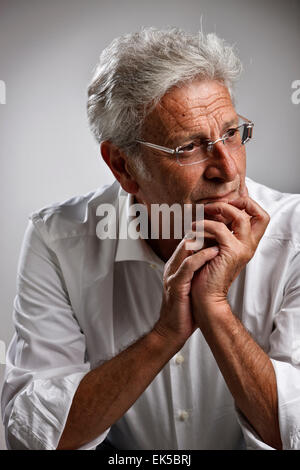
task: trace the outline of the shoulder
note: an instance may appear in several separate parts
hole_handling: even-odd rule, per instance
[[[298,248],[300,248],[300,233],[299,229],[300,225],[300,194],[296,194],[279,191],[262,184],[256,182],[247,177],[246,179],[246,183],[250,197],[256,201],[270,216],[270,221],[264,236],[270,238],[289,241]]]
[[[49,205],[31,213],[29,217],[35,227],[49,243],[66,238],[92,235],[96,236],[96,227],[98,220],[96,211],[100,204],[108,204],[117,205],[120,186],[116,180],[113,184],[104,186],[86,194],[75,196],[67,200]]]

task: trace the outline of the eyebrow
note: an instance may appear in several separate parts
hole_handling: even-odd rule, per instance
[[[184,141],[183,138],[183,137],[177,139],[179,140],[184,143],[184,142],[196,139],[197,138],[205,139],[209,140],[204,133],[198,132],[198,133],[190,135],[184,137]],[[234,125],[237,126],[238,124],[238,115],[230,120],[225,122],[223,125],[222,129],[222,133],[223,133],[232,126]]]

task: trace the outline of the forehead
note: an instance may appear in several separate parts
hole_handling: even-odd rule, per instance
[[[147,118],[144,127],[144,133],[148,136],[164,142],[179,140],[187,136],[188,134],[197,132],[206,134],[211,130],[219,131],[224,124],[236,117],[236,113],[232,103],[228,89],[221,83],[214,81],[203,81],[197,80],[179,87],[175,87],[165,94],[158,104]]]

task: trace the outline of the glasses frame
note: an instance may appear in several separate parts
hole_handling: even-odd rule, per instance
[[[191,165],[198,164],[208,159],[209,157],[199,161],[190,163],[181,163],[179,160],[179,155],[184,152],[179,149],[183,146],[181,145],[173,149],[155,144],[141,140],[137,139],[134,141],[151,148],[153,148],[176,156],[177,162],[180,166],[186,166]],[[229,128],[238,130],[242,127],[244,127],[242,138],[242,146],[252,138],[253,132],[254,122],[246,118],[239,114],[236,115],[245,122],[234,128]],[[214,145],[218,142],[222,141],[224,145],[229,136],[226,136],[228,130],[220,138],[213,141],[207,140],[207,149],[210,153],[212,150]]]

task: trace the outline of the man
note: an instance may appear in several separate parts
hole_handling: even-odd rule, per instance
[[[247,448],[272,449],[300,449],[299,429],[300,423],[299,316],[300,300],[299,249],[299,196],[279,193],[245,177],[245,144],[252,134],[253,122],[238,115],[233,103],[232,86],[242,68],[232,49],[214,35],[192,37],[180,30],[159,31],[149,28],[117,39],[103,52],[89,91],[88,112],[91,127],[101,146],[102,156],[117,180],[113,185],[32,214],[24,240],[18,272],[18,291],[14,306],[16,333],[8,350],[6,380],[1,399],[8,446],[13,449],[93,449],[105,441],[119,449],[238,449],[244,438]],[[199,250],[190,250],[190,238],[122,239],[119,230],[122,223],[129,224],[130,208],[136,202],[147,208],[150,225],[152,204],[204,205],[204,222],[195,219],[191,228],[196,234],[203,230],[205,245]],[[118,237],[101,239],[97,235],[98,209],[108,203],[118,210],[121,220],[111,221]]]

